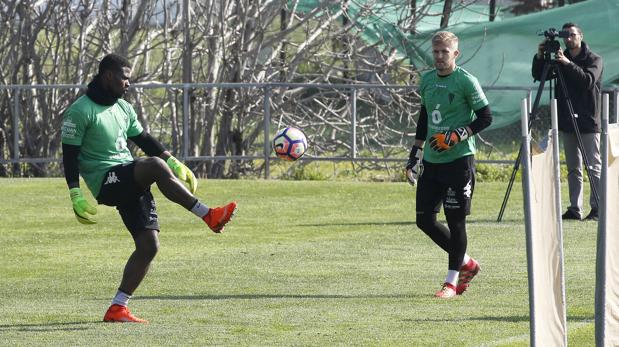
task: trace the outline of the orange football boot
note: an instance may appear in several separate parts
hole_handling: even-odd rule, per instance
[[[109,307],[102,321],[107,322],[123,322],[144,323],[148,323],[148,321],[136,317],[130,312],[126,306],[116,305],[118,304],[114,304]]]
[[[216,233],[221,233],[224,229],[224,227],[230,220],[235,213],[237,208],[236,202],[232,202],[222,207],[210,208],[208,213],[203,217],[204,222],[208,225],[211,230]]]

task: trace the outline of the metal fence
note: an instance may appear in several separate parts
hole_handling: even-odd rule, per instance
[[[368,141],[359,144],[360,134],[365,128],[360,122],[358,105],[360,93],[378,92],[378,97],[390,96],[381,92],[408,94],[416,90],[417,86],[398,85],[322,84],[282,83],[198,83],[184,84],[143,83],[131,85],[131,90],[136,93],[154,93],[173,94],[171,103],[157,98],[153,108],[178,107],[180,116],[171,119],[163,117],[155,127],[160,134],[169,134],[174,132],[174,122],[178,122],[179,143],[175,146],[177,154],[182,160],[197,162],[225,160],[263,160],[265,177],[270,177],[270,163],[274,158],[269,140],[273,134],[274,122],[273,109],[281,109],[280,105],[275,104],[272,98],[273,91],[285,89],[321,90],[335,90],[344,101],[344,108],[349,115],[345,124],[344,138],[340,138],[341,148],[328,155],[308,156],[303,160],[342,161],[358,161],[394,162],[406,160],[404,155],[392,156],[384,152],[380,155],[368,155]],[[256,91],[255,98],[262,96],[262,114],[256,116],[257,122],[261,121],[263,141],[249,153],[242,155],[195,155],[190,152],[191,127],[197,125],[191,116],[192,111],[190,101],[191,93],[200,90],[217,89],[242,89]],[[27,138],[28,126],[21,123],[24,116],[24,99],[37,100],[34,96],[38,93],[58,93],[69,90],[77,94],[85,85],[60,84],[56,85],[0,85],[0,95],[10,101],[10,110],[0,111],[0,125],[5,124],[10,117],[12,134],[5,136],[12,147],[0,155],[0,164],[49,163],[57,163],[61,160],[59,156],[51,157],[35,157],[23,154],[19,146]],[[504,164],[513,163],[513,152],[519,149],[519,129],[512,127],[503,128],[484,132],[481,146],[488,145],[493,146],[498,142],[502,142],[504,154],[491,158],[479,158],[478,162]],[[528,87],[515,87],[485,86],[484,90],[489,96],[494,93],[498,96],[510,93],[509,97],[527,98],[531,99],[538,87],[533,85]],[[402,135],[394,141],[394,147],[398,146],[405,149],[412,143],[412,133],[406,133],[406,129],[400,129]],[[611,94],[615,120],[619,119],[618,114],[619,94],[617,89],[608,89],[603,92]],[[62,115],[58,114],[49,119],[47,126],[53,127]],[[401,123],[393,128],[403,127]],[[13,153],[9,158],[4,154]],[[373,128],[369,131],[378,131]]]

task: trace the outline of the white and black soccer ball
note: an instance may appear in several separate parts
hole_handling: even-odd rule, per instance
[[[294,127],[287,127],[277,132],[273,139],[273,148],[277,156],[283,160],[292,161],[298,160],[300,158],[304,155],[308,148],[306,136],[302,131]]]

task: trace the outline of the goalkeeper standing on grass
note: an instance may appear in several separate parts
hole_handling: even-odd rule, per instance
[[[451,298],[464,292],[468,287],[471,280],[480,270],[479,263],[467,254],[466,216],[470,214],[471,201],[475,183],[475,165],[474,154],[476,150],[474,135],[490,125],[492,118],[487,100],[476,78],[466,71],[456,65],[455,61],[459,54],[457,37],[452,32],[442,31],[436,33],[432,38],[432,51],[435,69],[423,75],[419,90],[421,98],[421,106],[414,146],[412,148],[406,168],[407,178],[413,186],[418,182],[416,198],[416,225],[448,254],[448,271],[444,283],[435,296],[439,298]],[[437,221],[437,217],[441,204],[444,206],[447,226]]]
[[[98,203],[116,207],[125,225],[133,237],[136,248],[127,261],[117,293],[102,320],[109,322],[133,322],[146,323],[146,321],[132,315],[127,308],[128,301],[143,279],[159,247],[158,233],[159,227],[154,198],[150,191],[151,184],[155,183],[166,198],[186,208],[202,219],[216,233],[220,233],[235,211],[237,203],[233,202],[223,207],[209,208],[195,197],[197,182],[192,171],[175,158],[156,140],[143,129],[132,106],[122,98],[128,89],[131,67],[127,59],[115,54],[109,54],[100,61],[98,73],[88,87],[86,94],[78,98],[64,113],[62,131],[63,165],[75,216],[81,224],[95,224],[96,208],[88,203],[81,190],[79,180],[80,174]],[[138,146],[150,157],[134,159],[127,147],[127,138]],[[187,183],[189,190],[181,181]]]

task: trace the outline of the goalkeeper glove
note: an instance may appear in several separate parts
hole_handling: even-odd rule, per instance
[[[173,156],[170,156],[166,162],[177,178],[178,177],[181,181],[185,182],[189,185],[189,189],[192,194],[195,194],[197,187],[197,181],[192,171],[186,166]]]
[[[423,171],[423,166],[422,162],[423,154],[423,149],[417,146],[413,146],[409,155],[409,158],[406,167],[406,177],[409,183],[413,186],[415,186],[419,177],[420,177]]]
[[[89,203],[84,197],[80,188],[76,187],[69,190],[75,216],[78,221],[83,224],[96,224],[96,221],[93,220],[90,215],[95,215],[97,212],[96,208]]]
[[[438,152],[442,152],[450,149],[457,144],[467,139],[470,135],[466,127],[460,127],[454,130],[451,130],[440,133],[434,134],[431,138],[429,143],[432,149]]]

